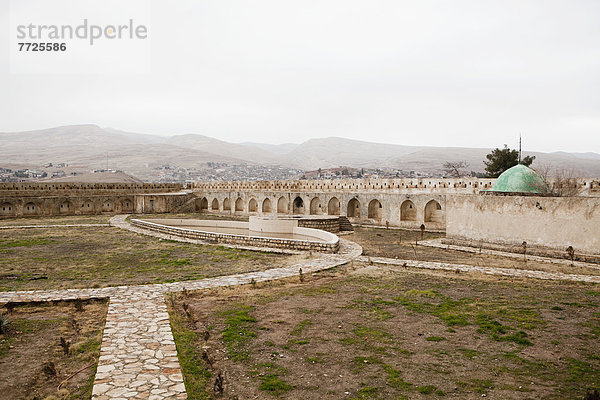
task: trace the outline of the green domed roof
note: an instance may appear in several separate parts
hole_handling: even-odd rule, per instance
[[[550,193],[550,190],[539,173],[528,167],[521,164],[519,164],[501,173],[491,190],[493,192],[527,193],[534,194],[545,194]]]

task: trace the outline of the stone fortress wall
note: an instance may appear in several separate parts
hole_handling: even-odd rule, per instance
[[[417,228],[425,223],[427,229],[445,229],[445,208],[446,196],[450,194],[474,194],[492,187],[495,180],[471,178],[457,179],[428,179],[352,179],[318,180],[239,182],[196,182],[191,189],[198,198],[195,205],[195,211],[207,211],[228,214],[255,215],[337,215],[344,216],[354,223],[364,223],[413,228]]]
[[[581,179],[577,181],[578,195],[573,197],[547,197],[504,195],[481,195],[480,193],[493,187],[496,179],[363,179],[249,182],[199,182],[193,185],[193,191],[196,196],[195,210],[228,214],[285,216],[290,215],[337,215],[347,217],[351,222],[418,229],[423,224],[428,229],[446,230],[447,237],[452,238],[520,245],[524,241],[534,246],[541,246],[564,250],[568,245],[591,254],[600,254],[600,181],[596,179]]]
[[[153,196],[157,198],[157,209],[161,211],[161,206],[165,209],[173,204],[168,204],[164,195],[174,192],[180,192],[184,187],[180,184],[171,184],[105,183],[99,184],[77,183],[58,183],[37,182],[33,183],[0,183],[0,217],[34,216],[83,215],[107,213],[123,213],[136,212],[136,206],[139,202],[138,196]]]

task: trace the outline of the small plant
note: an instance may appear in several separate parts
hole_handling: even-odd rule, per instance
[[[61,336],[60,339],[60,345],[63,349],[64,355],[68,355],[70,351],[70,348],[71,342],[68,341]]]
[[[189,308],[189,304],[185,302],[183,302],[182,305],[184,312],[189,321],[194,322],[195,322],[194,316]]]
[[[224,380],[221,371],[219,371],[215,380],[213,387],[214,392],[220,395],[222,395],[224,390]]]
[[[84,310],[84,308],[83,301],[79,298],[75,300],[74,303],[75,310],[79,312],[83,312]]]
[[[568,246],[566,250],[568,256],[571,261],[571,266],[573,266],[574,257],[575,255],[575,251],[573,247],[572,246]]]
[[[7,333],[9,328],[10,322],[6,316],[7,315],[1,314],[0,317],[0,334],[2,334]]]
[[[10,302],[10,301],[4,305],[7,310],[9,314],[12,314],[16,305],[14,302]]]

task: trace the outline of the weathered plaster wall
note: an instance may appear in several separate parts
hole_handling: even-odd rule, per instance
[[[573,246],[576,251],[596,254],[600,254],[600,198],[592,197],[535,197],[527,196],[457,195],[446,198],[446,232],[448,237],[470,240],[512,244],[518,245],[525,241],[529,244],[564,250],[569,246]]]

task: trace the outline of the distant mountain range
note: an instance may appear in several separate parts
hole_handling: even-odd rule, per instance
[[[353,140],[335,137],[308,140],[299,144],[230,143],[210,137],[196,134],[187,134],[168,137],[122,131],[110,128],[102,128],[96,125],[72,125],[33,131],[0,133],[0,167],[8,165],[26,165],[33,166],[61,162],[93,169],[106,167],[108,158],[110,168],[122,170],[135,176],[144,175],[144,170],[166,164],[175,165],[185,168],[198,168],[208,162],[243,163],[270,166],[275,165],[306,170],[344,166],[363,168],[393,168],[439,174],[445,161],[466,161],[469,165],[468,170],[483,172],[485,155],[491,152],[489,148],[436,147],[426,146],[404,146]],[[564,152],[546,153],[525,151],[526,155],[536,155],[534,167],[547,165],[557,169],[572,170],[578,176],[600,176],[600,153],[568,153]]]

